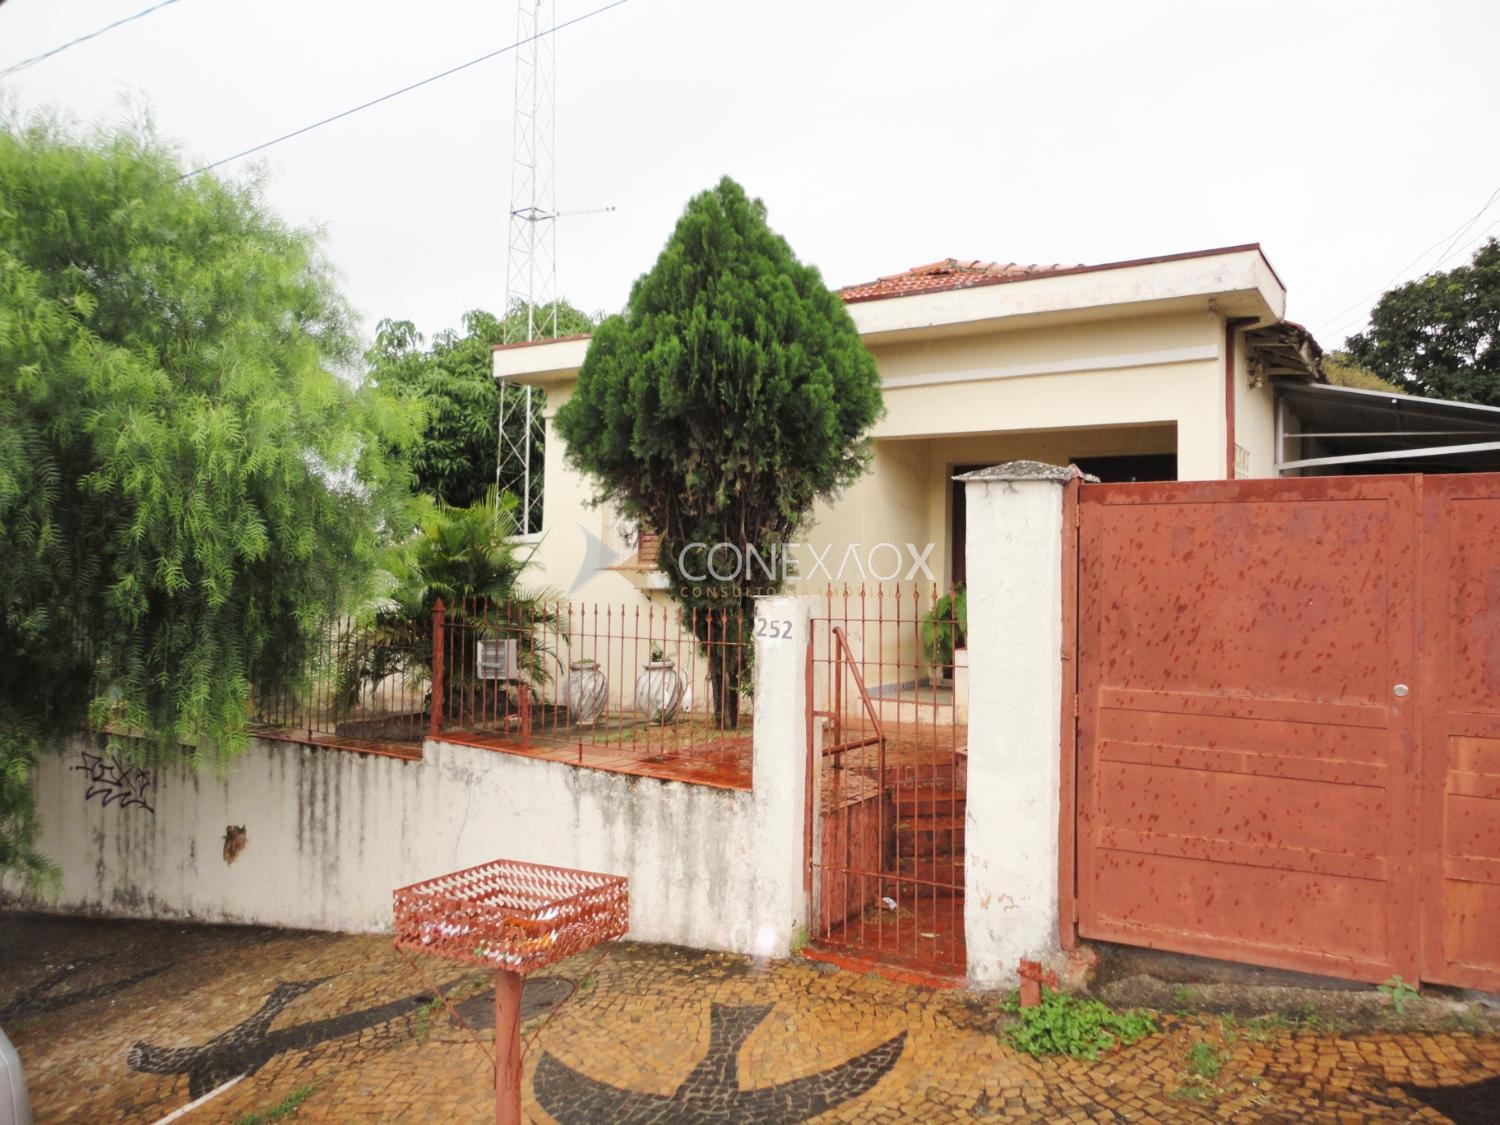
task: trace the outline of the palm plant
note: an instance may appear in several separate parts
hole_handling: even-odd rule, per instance
[[[548,590],[524,591],[518,583],[533,553],[521,554],[510,540],[515,526],[516,499],[508,493],[498,497],[492,488],[486,498],[462,508],[436,502],[422,521],[417,536],[389,552],[385,567],[395,581],[390,601],[375,611],[362,643],[346,646],[338,677],[342,702],[352,708],[365,686],[398,672],[430,679],[432,670],[431,620],[438,600],[443,602],[446,627],[465,642],[515,640],[518,672],[534,685],[548,684],[559,661],[547,643],[548,634],[567,637],[558,627],[557,595]],[[447,706],[479,688],[477,661],[460,660],[446,673]]]

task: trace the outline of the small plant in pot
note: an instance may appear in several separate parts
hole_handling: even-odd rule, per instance
[[[952,680],[955,651],[966,645],[967,616],[966,589],[961,583],[936,601],[920,622],[920,643],[925,661],[933,669],[934,679],[946,681]]]
[[[651,722],[665,724],[673,718],[681,701],[683,690],[683,682],[675,667],[675,660],[658,646],[652,646],[650,659],[644,665],[636,684],[635,700],[637,709]]]

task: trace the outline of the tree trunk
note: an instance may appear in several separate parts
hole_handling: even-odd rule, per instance
[[[695,631],[705,647],[713,700],[715,725],[720,729],[734,729],[738,726],[741,691],[749,666],[744,626],[746,618],[743,612],[725,611],[710,611],[696,621]]]

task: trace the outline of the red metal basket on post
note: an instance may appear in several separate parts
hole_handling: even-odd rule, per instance
[[[496,969],[495,1070],[496,1120],[503,1125],[520,1122],[521,1080],[520,1008],[523,976],[626,934],[629,920],[628,880],[624,877],[508,860],[498,860],[397,889],[394,893],[394,943],[398,949]]]

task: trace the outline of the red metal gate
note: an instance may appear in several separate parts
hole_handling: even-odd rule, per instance
[[[963,626],[950,599],[938,600],[935,591],[877,589],[827,593],[813,624],[809,655],[809,802],[807,872],[812,917],[810,956],[876,962],[917,973],[924,980],[960,976],[965,968],[964,890],[967,754],[967,666]]]
[[[1421,794],[1423,895],[1422,930],[1423,977],[1434,982],[1492,990],[1500,989],[1500,475],[1475,475],[1418,478],[1422,507],[1421,636],[1419,654],[1424,673],[1419,698],[1423,785]]]
[[[1081,935],[1378,982],[1392,975],[1489,988],[1500,986],[1500,698],[1500,478],[1322,478],[1085,487],[1079,502],[1078,801],[1077,893]]]

